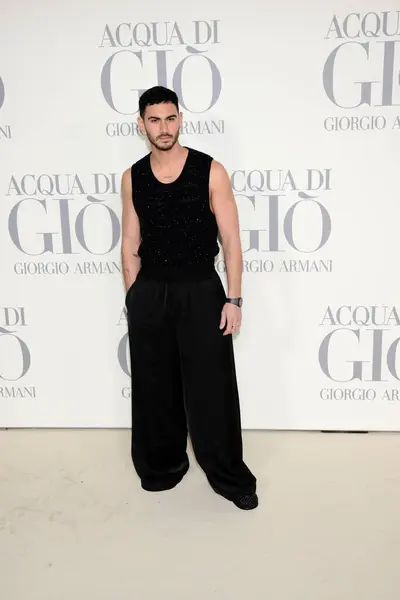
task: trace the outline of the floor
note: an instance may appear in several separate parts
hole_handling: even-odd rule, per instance
[[[182,483],[172,491],[152,494],[141,490],[129,456],[129,430],[0,430],[0,587],[2,600],[251,600],[398,600],[400,596],[400,434],[325,434],[314,432],[244,432],[245,460],[257,476],[260,505],[255,511],[243,512],[213,492],[193,458],[191,469]]]

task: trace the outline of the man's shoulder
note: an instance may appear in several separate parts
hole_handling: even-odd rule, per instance
[[[147,154],[136,161],[124,171],[122,177],[126,182],[131,181],[132,176],[136,174],[141,172],[145,167],[148,161],[148,154]]]
[[[211,166],[211,175],[217,178],[224,177],[227,173],[226,169],[222,163],[214,159],[213,160]]]
[[[149,153],[148,153],[133,163],[129,169],[130,170],[135,170],[139,169],[139,170],[147,164],[149,156]]]
[[[190,148],[191,153],[192,152],[193,156],[196,156],[201,160],[209,162],[213,169],[217,170],[224,170],[225,168],[221,162],[219,161],[213,156],[208,153],[196,149]]]
[[[189,149],[191,153],[194,158],[197,158],[198,161],[207,162],[211,163],[214,159],[211,155],[203,151],[196,149],[190,147]]]

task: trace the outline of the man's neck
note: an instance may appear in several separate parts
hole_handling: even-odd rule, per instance
[[[171,166],[176,162],[180,160],[188,151],[177,142],[170,150],[163,151],[158,149],[153,146],[151,152],[152,163],[157,167],[162,168],[167,168]]]

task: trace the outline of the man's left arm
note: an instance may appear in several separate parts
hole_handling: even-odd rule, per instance
[[[242,250],[241,245],[238,212],[229,177],[224,167],[216,161],[212,161],[210,179],[210,188],[211,196],[210,201],[211,209],[215,215],[222,243],[227,274],[228,286],[227,298],[236,298],[241,297],[242,279]],[[241,309],[234,304],[226,303],[223,309],[221,317],[221,328],[226,327],[225,335],[235,332],[241,327]]]

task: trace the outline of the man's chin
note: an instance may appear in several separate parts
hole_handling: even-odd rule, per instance
[[[168,140],[168,142],[161,143],[161,144],[158,142],[152,142],[153,144],[158,150],[163,151],[167,151],[171,149],[175,144],[177,140]]]

